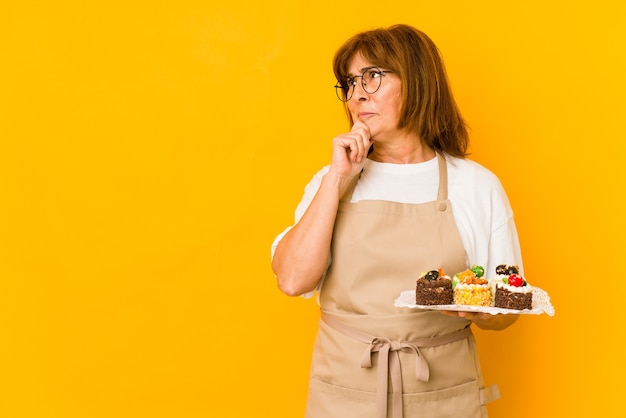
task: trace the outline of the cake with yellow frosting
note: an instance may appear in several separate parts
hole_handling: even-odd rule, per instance
[[[455,274],[453,281],[453,294],[454,304],[460,305],[481,306],[492,306],[492,290],[487,279],[484,278],[484,267],[475,265],[471,268]]]

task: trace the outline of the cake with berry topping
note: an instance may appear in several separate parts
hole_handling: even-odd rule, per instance
[[[437,270],[433,270],[420,274],[416,282],[416,290],[415,294],[416,298],[416,304],[421,305],[447,305],[453,303],[452,281],[450,277],[446,275],[441,268]]]
[[[455,274],[453,281],[453,295],[454,303],[458,305],[485,306],[491,306],[492,302],[492,290],[487,279],[484,278],[484,267],[475,265],[471,268]]]
[[[532,309],[532,299],[533,289],[519,273],[518,265],[508,266],[503,264],[496,267],[496,278],[494,281],[494,307],[518,310]]]

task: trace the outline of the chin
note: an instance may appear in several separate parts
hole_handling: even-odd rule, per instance
[[[377,129],[373,127],[370,126],[370,140],[374,140],[379,136],[381,132]]]

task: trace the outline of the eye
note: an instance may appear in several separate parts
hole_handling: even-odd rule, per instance
[[[350,77],[345,81],[345,85],[347,89],[348,89],[356,85],[356,78],[354,77]]]
[[[366,79],[371,80],[376,79],[382,76],[382,71],[378,69],[371,69],[366,72]]]

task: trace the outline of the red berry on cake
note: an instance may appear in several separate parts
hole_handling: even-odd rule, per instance
[[[518,287],[522,287],[524,283],[524,279],[518,274],[511,274],[508,279],[508,284],[511,286]]]

